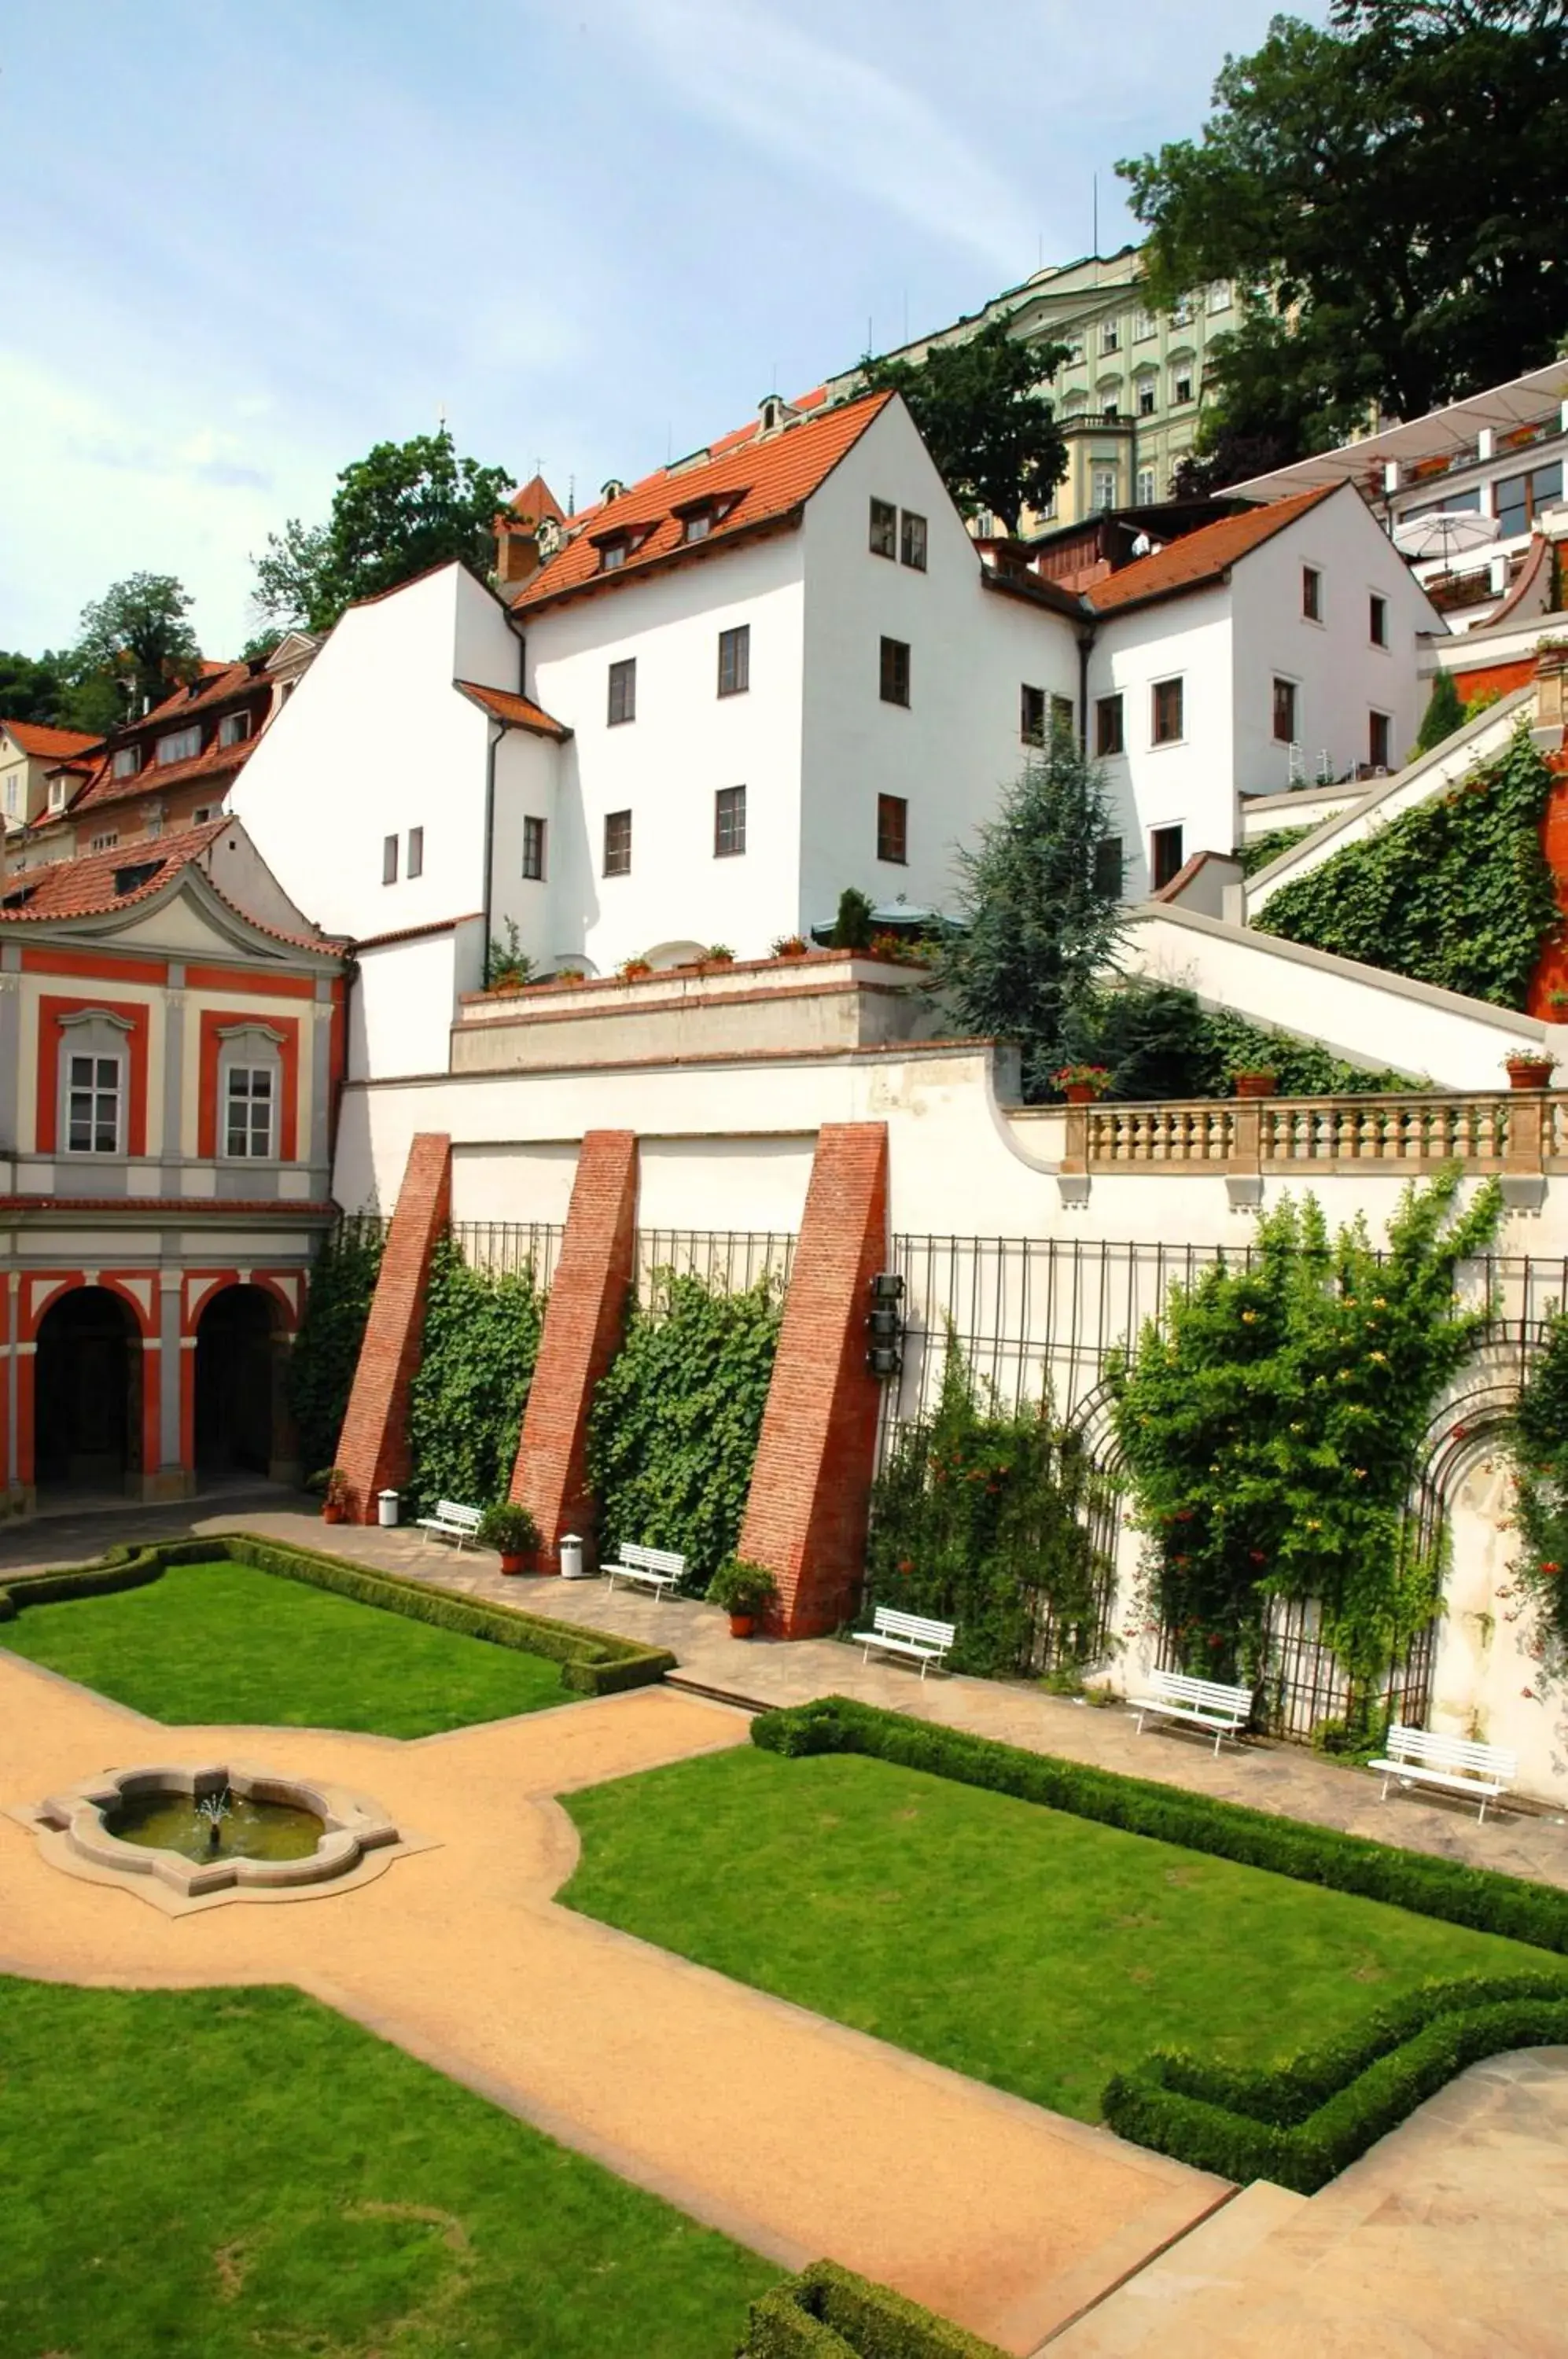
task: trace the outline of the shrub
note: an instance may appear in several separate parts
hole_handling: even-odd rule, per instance
[[[1568,1953],[1568,1890],[1377,1843],[1214,1798],[1064,1761],[838,1697],[828,1697],[810,1704],[760,1714],[751,1724],[753,1744],[790,1758],[833,1752],[864,1755],[1036,1803],[1141,1835],[1528,1943],[1542,1950]]]
[[[489,1506],[484,1510],[476,1536],[481,1545],[495,1549],[504,1556],[525,1556],[536,1552],[539,1546],[539,1534],[532,1516],[525,1506],[509,1501],[501,1501]]]
[[[1543,1351],[1531,1368],[1519,1397],[1511,1440],[1515,1469],[1519,1525],[1523,1543],[1511,1575],[1511,1585],[1530,1613],[1531,1625],[1527,1643],[1549,1677],[1560,1679],[1568,1668],[1568,1318],[1559,1311],[1548,1321]]]
[[[713,1576],[707,1593],[710,1601],[735,1615],[754,1616],[762,1614],[779,1594],[774,1575],[765,1567],[733,1556],[724,1562]]]
[[[1314,830],[1315,822],[1276,828],[1243,844],[1237,853],[1245,876],[1249,878],[1290,850]]]
[[[863,951],[869,949],[873,933],[873,901],[858,888],[849,886],[841,891],[832,937],[832,947],[838,950]]]
[[[1407,1092],[1427,1086],[1391,1068],[1370,1071],[1335,1058],[1315,1042],[1267,1029],[1226,1011],[1204,1011],[1191,990],[1134,978],[1096,987],[1080,997],[1063,1021],[1063,1041],[1073,1059],[1107,1067],[1111,1077],[1106,1095],[1113,1100],[1204,1099],[1229,1094],[1237,1070],[1272,1070],[1284,1096]]]
[[[753,2305],[742,2359],[1002,2359],[996,2348],[896,2292],[829,2261],[821,2261],[774,2288]]]
[[[301,1463],[308,1467],[328,1467],[333,1462],[379,1270],[385,1235],[379,1221],[348,1219],[323,1238],[313,1266],[299,1333],[288,1363],[288,1388],[290,1412],[298,1427]]]
[[[443,1497],[474,1504],[505,1495],[510,1480],[542,1324],[544,1298],[536,1288],[531,1266],[499,1274],[468,1267],[450,1234],[435,1247],[426,1303],[420,1363],[410,1390],[408,1430],[412,1462],[410,1494],[416,1512],[423,1512]]]
[[[603,1557],[630,1542],[677,1550],[687,1556],[691,1584],[702,1589],[738,1540],[782,1315],[776,1284],[766,1278],[739,1294],[716,1290],[696,1276],[658,1272],[649,1305],[633,1310],[623,1347],[596,1390],[590,1423],[588,1477],[598,1506],[598,1542]]]

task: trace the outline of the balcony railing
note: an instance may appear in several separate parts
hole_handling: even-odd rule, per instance
[[[1093,1173],[1132,1169],[1149,1171],[1253,1173],[1309,1168],[1344,1169],[1376,1166],[1414,1171],[1455,1159],[1471,1171],[1526,1174],[1568,1167],[1568,1091],[1477,1095],[1420,1094],[1126,1103],[1105,1102],[1067,1108],[1064,1170]]]

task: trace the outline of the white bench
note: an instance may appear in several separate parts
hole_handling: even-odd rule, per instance
[[[604,1568],[612,1592],[617,1579],[633,1582],[652,1590],[658,1597],[675,1590],[686,1573],[686,1557],[681,1553],[630,1543],[622,1546],[618,1560]]]
[[[1430,1785],[1462,1794],[1468,1799],[1478,1798],[1478,1822],[1484,1822],[1486,1805],[1505,1795],[1517,1775],[1517,1755],[1487,1745],[1440,1734],[1397,1723],[1390,1727],[1386,1742],[1388,1757],[1371,1762],[1370,1768],[1385,1775],[1381,1799],[1386,1799],[1392,1783],[1407,1788],[1414,1784]]]
[[[880,1605],[874,1610],[874,1630],[855,1634],[853,1642],[864,1645],[863,1661],[867,1661],[873,1648],[920,1662],[922,1680],[931,1664],[942,1669],[956,1635],[956,1625]]]
[[[1252,1690],[1172,1671],[1155,1671],[1150,1677],[1151,1694],[1128,1700],[1129,1708],[1138,1712],[1138,1733],[1142,1733],[1145,1717],[1151,1713],[1189,1722],[1214,1732],[1216,1758],[1225,1737],[1239,1737],[1249,1721],[1253,1701]]]
[[[417,1518],[419,1527],[436,1537],[453,1540],[460,1552],[465,1542],[476,1539],[482,1517],[481,1508],[442,1499],[439,1502],[434,1515]]]

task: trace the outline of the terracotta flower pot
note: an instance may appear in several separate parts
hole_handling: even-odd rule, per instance
[[[525,1557],[520,1553],[513,1553],[502,1552],[500,1556],[500,1571],[503,1575],[513,1576],[521,1575],[525,1570]]]
[[[1235,1077],[1235,1093],[1237,1098],[1257,1099],[1271,1097],[1278,1093],[1278,1075],[1272,1071],[1258,1071],[1237,1073]]]
[[[731,1612],[729,1618],[730,1636],[736,1638],[748,1638],[754,1634],[755,1617],[751,1614],[745,1614]]]
[[[329,1501],[323,1504],[321,1514],[323,1522],[330,1525],[341,1524],[344,1519],[345,1511],[342,1504],[334,1501]]]
[[[1547,1058],[1509,1060],[1507,1068],[1510,1087],[1517,1091],[1543,1090],[1550,1087],[1555,1068],[1554,1060]]]
[[[1070,1083],[1065,1086],[1065,1096],[1068,1103],[1076,1105],[1094,1103],[1100,1093],[1093,1085],[1082,1083]]]

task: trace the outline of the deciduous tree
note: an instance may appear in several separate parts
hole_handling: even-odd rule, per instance
[[[188,617],[192,600],[176,577],[139,571],[116,582],[82,613],[79,640],[71,656],[69,708],[74,725],[105,732],[158,702],[178,685],[198,676],[201,653]]]

